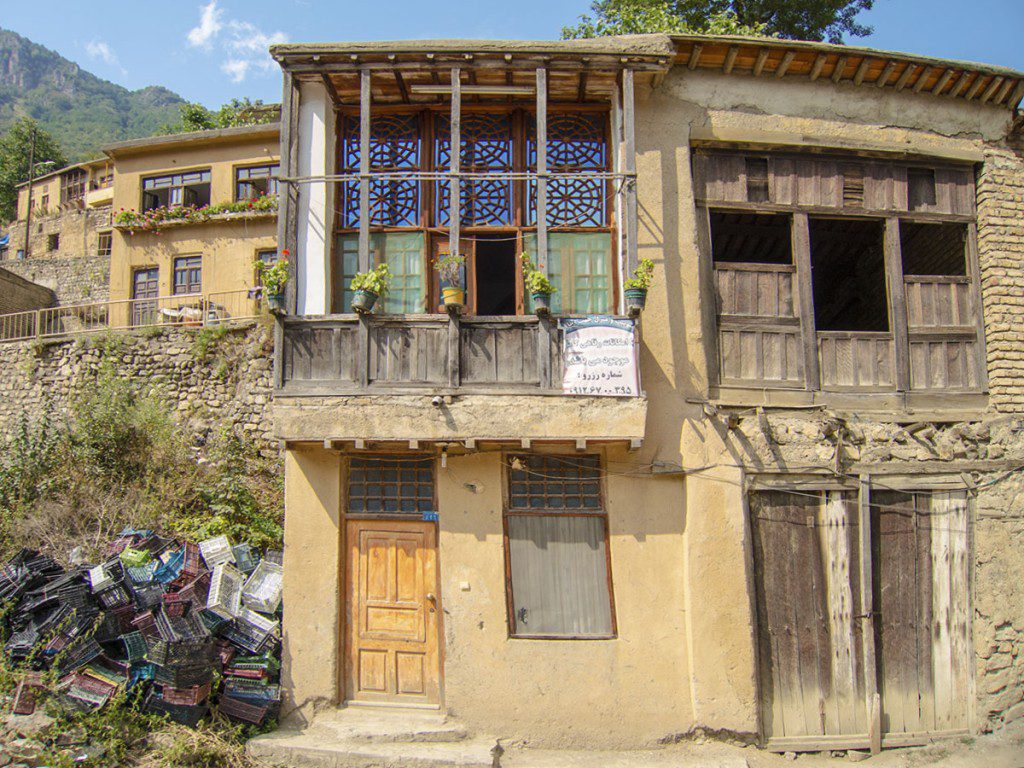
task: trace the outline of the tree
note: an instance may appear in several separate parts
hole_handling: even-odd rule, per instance
[[[217,111],[213,111],[198,103],[185,103],[180,106],[181,115],[180,120],[176,125],[165,126],[163,133],[180,133],[242,126],[267,124],[279,120],[280,112],[278,105],[266,105],[260,100],[253,101],[248,98],[234,99],[220,107]]]
[[[35,139],[33,161],[37,168],[40,163],[53,163],[47,167],[47,172],[64,167],[67,163],[64,153],[51,135],[40,128],[32,118],[23,117],[9,127],[7,131],[0,139],[0,221],[14,221],[17,216],[17,186],[29,179],[29,157],[34,133]]]
[[[564,27],[561,34],[565,39],[597,36],[656,32],[674,34],[692,33],[757,35],[841,43],[845,34],[860,37],[871,33],[872,28],[858,23],[856,18],[860,11],[872,9],[874,0],[596,0],[591,6],[592,15],[582,15],[577,25]]]

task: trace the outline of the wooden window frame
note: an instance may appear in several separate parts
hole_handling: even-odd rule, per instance
[[[368,452],[364,454],[345,454],[342,463],[343,476],[341,492],[341,512],[346,519],[374,519],[398,521],[412,521],[425,522],[423,516],[424,512],[374,512],[352,511],[350,505],[351,465],[353,459],[378,459],[419,461],[431,471],[432,498],[433,512],[438,512],[438,486],[437,457],[433,454],[411,451],[392,451],[388,452]]]
[[[244,202],[250,200],[256,200],[266,196],[275,195],[279,193],[280,162],[273,163],[268,162],[266,163],[249,163],[234,166],[233,170],[234,186],[234,194],[233,198],[235,202]],[[268,184],[268,191],[263,195],[256,197],[243,197],[239,194],[242,183],[249,183],[250,179],[243,180],[239,178],[240,172],[254,169],[277,169],[266,177]],[[271,182],[274,186],[273,192],[269,188]]]
[[[146,182],[168,178],[172,179],[177,176],[183,176],[195,173],[206,173],[209,177],[208,181],[199,184],[210,184],[210,201],[212,205],[213,197],[212,166],[199,166],[192,168],[175,169],[147,175],[139,179],[139,187],[140,197],[139,210],[143,212],[152,209],[147,209],[145,204],[147,191],[145,187]],[[182,197],[184,196],[184,190],[195,185],[183,183],[162,187],[170,190],[179,189],[183,190]],[[172,205],[168,200],[168,208],[184,204],[184,202]]]
[[[502,517],[506,605],[507,637],[512,640],[597,641],[617,640],[618,636],[617,616],[612,565],[609,517],[607,503],[608,497],[604,470],[606,459],[603,453],[569,454],[514,451],[502,452],[502,498],[503,512]],[[606,567],[606,585],[609,604],[611,632],[607,635],[593,636],[583,636],[540,634],[521,634],[516,632],[516,624],[508,518],[512,516],[537,517],[555,517],[559,515],[569,517],[590,517],[603,518]],[[601,508],[597,510],[545,510],[513,508],[511,504],[511,463],[515,458],[534,457],[578,458],[589,455],[598,457],[598,490]]]
[[[112,232],[99,232],[97,239],[97,256],[111,256],[112,250]],[[106,247],[104,247],[104,243],[106,243]]]
[[[171,294],[174,296],[190,296],[201,295],[202,291],[203,277],[203,258],[201,254],[186,254],[173,257],[172,268]],[[183,293],[177,293],[177,277],[180,272],[187,272],[196,269],[196,267],[184,265],[179,266],[182,262],[186,262],[193,259],[199,259],[199,291],[187,291]],[[185,285],[192,285],[189,281]]]
[[[698,231],[704,312],[701,323],[707,335],[706,356],[710,386],[734,389],[765,389],[849,395],[906,394],[986,394],[988,390],[984,320],[977,249],[976,186],[971,189],[970,214],[951,212],[965,207],[966,180],[957,188],[955,179],[966,175],[963,164],[871,158],[836,153],[820,157],[836,169],[834,198],[838,201],[835,207],[807,204],[798,199],[795,187],[788,190],[795,202],[787,203],[711,199],[706,171],[718,156],[726,155],[736,159],[723,161],[746,164],[746,158],[769,158],[769,193],[786,184],[795,185],[794,177],[776,177],[773,163],[818,162],[816,153],[769,152],[733,147],[693,147]],[[789,214],[796,282],[793,293],[799,309],[799,348],[803,361],[803,379],[726,378],[721,346],[723,325],[717,304],[716,269],[712,247],[711,212],[742,214]],[[884,245],[885,283],[892,351],[892,384],[822,384],[820,336],[815,326],[808,223],[810,216],[882,220],[885,228]],[[930,333],[935,342],[973,344],[974,349],[961,364],[965,382],[973,378],[973,385],[932,387],[912,382],[911,342],[930,336],[926,330],[910,330],[899,228],[903,222],[957,224],[967,227],[964,258],[969,281],[968,294],[972,319],[954,334]],[[852,163],[864,164],[866,177],[877,168],[888,169],[896,189],[902,174],[904,193],[892,191],[889,209],[843,204],[843,169]],[[922,170],[945,178],[948,211],[909,210],[907,174]],[[736,188],[748,188],[745,170],[736,180]],[[872,202],[879,196],[876,188],[870,196]],[[941,376],[953,377],[954,373],[947,369]]]
[[[437,226],[434,217],[436,184],[433,180],[421,182],[419,193],[419,221],[417,226],[397,227],[370,225],[369,233],[423,232],[425,242],[423,265],[425,280],[425,306],[428,313],[442,302],[432,263],[435,242],[448,240],[450,228]],[[526,235],[538,232],[536,224],[526,225],[527,181],[517,179],[512,185],[511,224],[498,226],[467,226],[463,221],[458,228],[464,240],[473,241],[476,234],[515,238],[516,253],[523,253]],[[461,114],[506,112],[512,115],[512,172],[521,173],[527,170],[527,117],[535,113],[535,104],[531,102],[501,104],[463,103]],[[421,144],[420,172],[447,171],[435,167],[435,116],[450,111],[447,102],[434,105],[373,105],[372,116],[391,114],[415,114],[419,116]],[[612,245],[609,269],[612,281],[612,312],[619,298],[620,268],[615,249],[619,228],[615,218],[615,195],[606,193],[604,227],[547,226],[547,232],[609,232]],[[605,117],[606,171],[613,171],[615,147],[611,104],[550,103],[548,107],[549,121],[553,114],[574,112],[603,113]],[[329,263],[336,264],[339,235],[358,235],[359,227],[344,227],[344,212],[335,204]],[[517,269],[516,278],[517,316],[527,315],[521,275]],[[336,166],[341,167],[345,136],[340,127],[335,132],[335,148]],[[360,114],[359,106],[335,106],[335,113],[339,119]],[[333,307],[335,312],[347,313],[346,307]],[[612,181],[607,181],[607,189],[613,188]],[[475,308],[469,307],[469,313],[473,314]]]

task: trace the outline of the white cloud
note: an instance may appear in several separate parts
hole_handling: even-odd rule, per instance
[[[85,48],[87,53],[91,58],[100,60],[110,66],[119,69],[123,74],[127,74],[127,72],[120,62],[116,54],[105,41],[93,40],[86,44]]]
[[[200,7],[200,20],[198,25],[190,30],[187,35],[188,44],[193,47],[210,48],[213,40],[219,34],[223,27],[221,20],[223,11],[217,7],[217,0],[212,0],[206,5]]]
[[[253,72],[271,73],[277,71],[277,66],[267,51],[271,45],[287,42],[289,37],[282,31],[266,32],[249,21],[227,18],[225,10],[218,6],[218,0],[211,0],[207,5],[199,6],[200,18],[199,24],[188,32],[187,41],[190,46],[212,51],[214,41],[220,42],[220,50],[227,54],[227,58],[221,63],[220,69],[235,83],[241,83]]]

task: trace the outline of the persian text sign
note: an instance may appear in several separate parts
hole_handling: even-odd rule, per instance
[[[634,339],[634,321],[598,316],[579,319],[566,319],[559,321],[563,332],[563,390],[566,394],[597,396],[639,396],[638,372]]]

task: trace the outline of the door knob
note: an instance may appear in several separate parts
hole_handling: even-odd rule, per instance
[[[436,598],[434,594],[432,593],[427,593],[426,595],[426,599],[432,603],[436,603]]]

